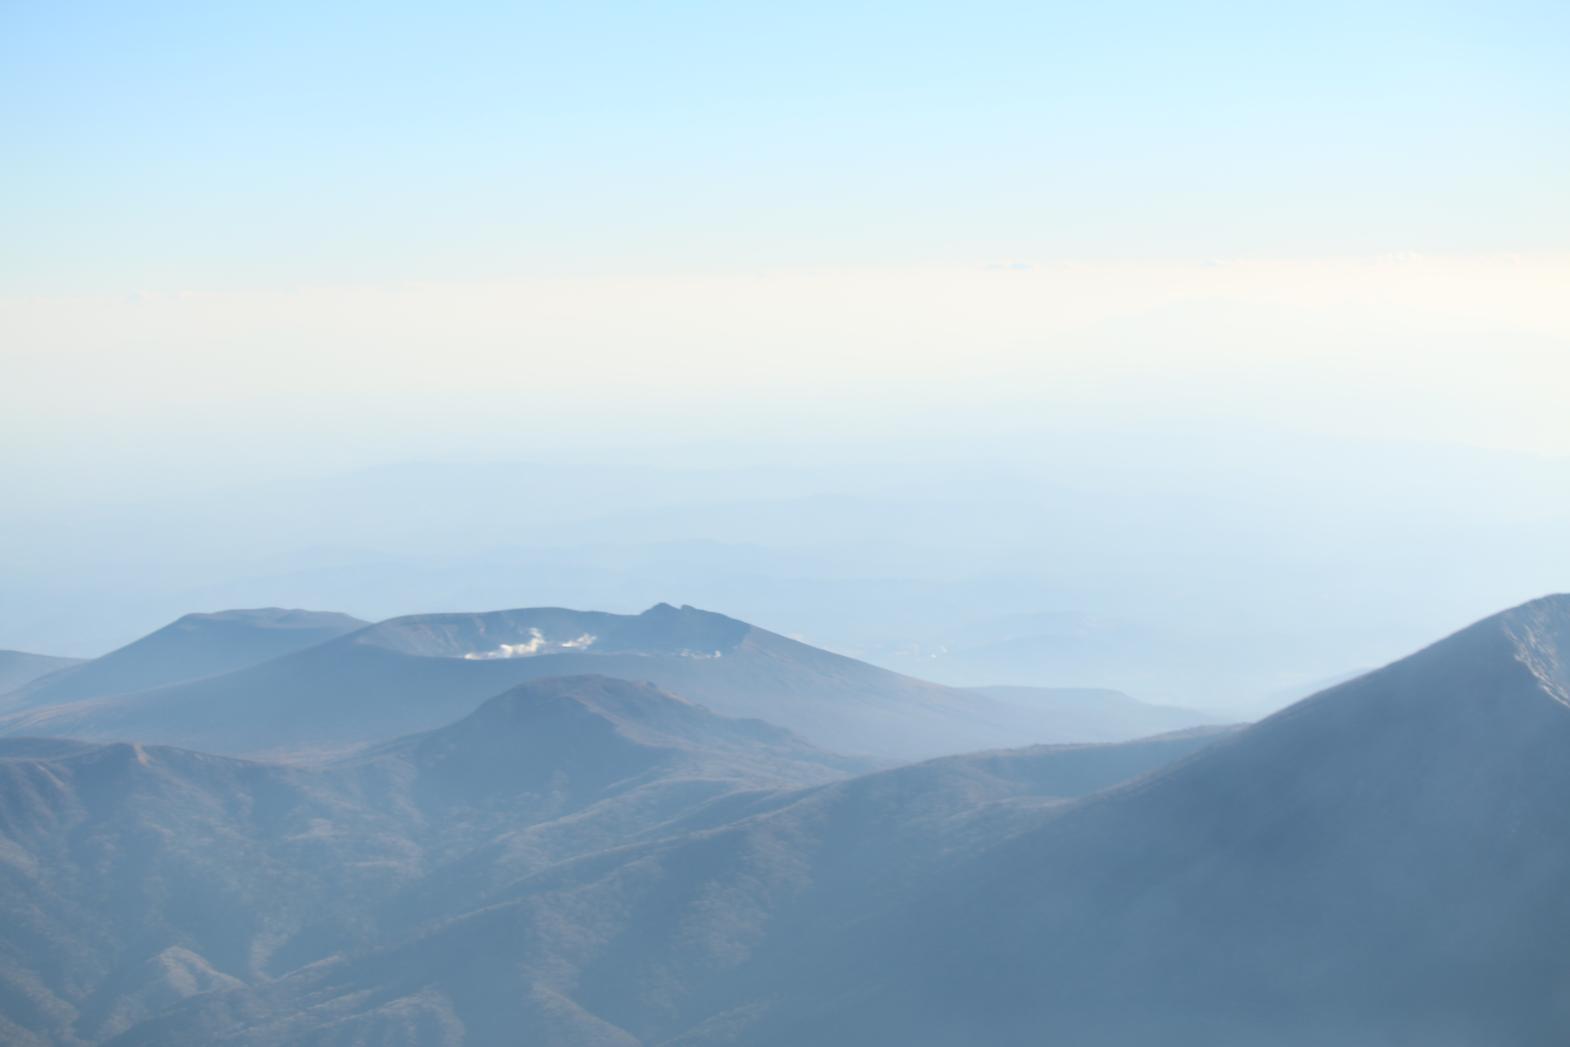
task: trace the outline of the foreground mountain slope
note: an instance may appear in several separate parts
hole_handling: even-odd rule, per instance
[[[192,993],[257,977],[291,929],[333,913],[339,894],[384,889],[382,881],[397,878],[404,849],[357,810],[296,771],[159,747],[8,740],[0,742],[0,1010],[16,1028],[49,1043],[93,1042]],[[30,1042],[18,1033],[6,1042]]]
[[[102,656],[39,679],[4,700],[7,706],[30,707],[136,692],[155,687],[227,673],[330,640],[363,627],[367,623],[343,614],[272,608],[190,614],[134,642]]]
[[[531,836],[530,858],[542,865],[622,842],[733,793],[790,788],[838,779],[861,765],[814,750],[778,727],[726,719],[650,687],[601,677],[534,682],[497,697],[460,723],[387,745],[339,765],[310,769],[256,763],[162,747],[39,739],[0,739],[0,1010],[15,1027],[6,1042],[95,1042],[191,994],[255,982],[352,945],[367,912],[472,850],[547,822],[561,825]]]
[[[1553,596],[1486,620],[1412,657],[1306,700],[1150,780],[1064,810],[1037,828],[954,867],[939,886],[865,931],[841,940],[838,994],[779,1008],[748,1032],[747,1043],[850,1042],[872,1031],[908,1043],[1033,1043],[1048,1025],[1071,1043],[1552,1045],[1570,1025],[1570,964],[1561,947],[1570,931],[1570,807],[1570,598]],[[856,972],[879,963],[877,979]]]
[[[521,859],[506,845],[480,849],[378,912],[384,947],[302,969],[278,982],[214,994],[128,1033],[123,1043],[330,1043],[429,1044],[532,1042],[631,1044],[658,1040],[708,1016],[746,986],[769,986],[768,993],[800,982],[774,980],[797,966],[821,961],[811,949],[835,928],[887,907],[960,853],[1027,826],[1041,810],[1183,758],[1211,744],[1222,732],[1200,732],[1120,745],[1046,747],[950,757],[805,790],[737,794],[676,822],[664,836],[543,868]]]
[[[1008,805],[1106,784],[1202,746],[1205,738],[1164,739],[1129,747],[1080,747],[962,757],[838,784],[858,763],[820,752],[771,724],[724,718],[646,685],[600,677],[532,681],[493,699],[463,721],[318,767],[277,766],[162,747],[39,739],[0,739],[0,1033],[8,1043],[94,1044],[116,1036],[165,1044],[207,1043],[284,1018],[268,1009],[271,996],[358,961],[389,980],[358,999],[333,1029],[299,1028],[303,1042],[437,1043],[486,1033],[472,1006],[445,1001],[435,990],[405,991],[413,974],[385,966],[400,941],[420,941],[476,909],[507,908],[543,880],[585,887],[550,926],[551,951],[530,958],[569,965],[574,953],[555,937],[572,931],[588,906],[612,922],[621,906],[593,870],[620,870],[629,854],[681,854],[711,836],[745,851],[824,820],[870,831],[856,853],[874,854],[880,838],[921,850],[922,823],[939,824],[978,801]],[[625,1042],[625,1035],[546,984],[529,996],[527,1026],[571,1042]],[[514,953],[492,975],[452,990],[482,1002],[518,970]],[[459,941],[476,962],[526,945]],[[421,952],[421,962],[460,972],[452,957]],[[160,1017],[186,999],[204,1004],[167,1020]],[[287,1007],[308,1013],[314,1004],[290,996]],[[906,807],[925,812],[910,820],[895,815]]]
[[[0,650],[0,697],[43,676],[81,663],[81,659],[43,655],[11,650]]]
[[[761,718],[782,725],[825,749],[903,759],[994,747],[1076,739],[1059,728],[1051,712],[921,681],[811,647],[721,615],[662,604],[636,616],[549,609],[417,616],[384,622],[321,645],[223,676],[117,697],[28,710],[0,719],[0,732],[99,739],[130,738],[229,753],[333,751],[431,728],[471,712],[481,700],[523,680],[585,673],[652,682],[730,716]]]
[[[740,796],[691,818],[696,831],[551,866],[466,899],[478,906],[398,941],[270,983],[196,998],[128,1033],[126,1043],[487,1042],[510,1035],[542,1042],[816,1044],[1034,1044],[1050,1038],[1095,1047],[1182,1045],[1549,1047],[1570,1027],[1570,893],[1570,598],[1551,597],[1493,617],[1396,664],[1326,691],[1134,783],[1066,804],[977,772],[966,758],[871,775],[785,800]]]
[[[871,769],[868,761],[828,754],[771,723],[723,717],[653,686],[600,676],[577,676],[528,681],[484,703],[478,710],[454,724],[372,748],[325,767],[322,773],[367,805],[395,813],[411,827],[419,827],[430,847],[452,854],[476,845],[493,848],[527,839],[529,861],[543,864],[586,851],[624,843],[730,794],[792,789],[836,780]],[[571,824],[540,830],[537,826],[565,819]]]

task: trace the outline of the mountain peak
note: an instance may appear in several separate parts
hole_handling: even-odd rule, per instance
[[[618,614],[547,607],[482,612],[421,615],[392,619],[355,634],[354,643],[385,647],[415,655],[483,660],[506,660],[553,655],[673,655],[706,658],[718,657],[736,646],[753,628],[746,623],[697,608],[660,603],[637,615]]]
[[[0,649],[0,696],[50,674],[80,664],[80,659],[38,654],[27,652]]]
[[[814,775],[835,776],[848,762],[814,748],[789,731],[761,721],[726,718],[648,683],[590,674],[543,678],[522,683],[488,700],[470,715],[448,726],[395,741],[351,759],[352,763],[377,763],[386,759],[407,760],[420,769],[431,789],[486,805],[524,792],[583,797],[609,789],[631,787],[652,771],[690,768],[698,779],[738,777],[766,783],[787,766],[794,781],[809,767]]]
[[[1494,618],[1516,624],[1527,622],[1540,623],[1552,621],[1557,622],[1570,621],[1570,594],[1554,593],[1531,600],[1495,615]]]
[[[328,630],[347,631],[360,628],[370,623],[339,612],[317,611],[295,608],[263,607],[259,608],[237,608],[208,612],[194,612],[183,615],[167,628],[187,628],[207,625],[236,624],[259,628]]]
[[[1570,594],[1555,593],[1536,598],[1487,617],[1437,643],[1442,644],[1458,636],[1474,630],[1501,630],[1525,642],[1565,642],[1565,631],[1570,628]]]
[[[1443,704],[1487,704],[1495,707],[1509,695],[1524,699],[1545,694],[1570,707],[1570,595],[1555,594],[1541,597],[1477,621],[1389,665],[1327,688],[1269,718],[1296,718],[1309,709],[1369,694],[1434,715]]]
[[[1531,601],[1499,616],[1504,630],[1514,641],[1518,660],[1532,673],[1544,690],[1562,704],[1570,706],[1570,595],[1554,594]]]
[[[683,604],[679,607],[663,601],[653,605],[641,613],[638,617],[643,618],[679,617],[683,616],[732,620],[720,613],[702,609],[689,604]]]
[[[648,683],[592,673],[538,679],[524,682],[484,702],[474,713],[453,725],[454,729],[475,730],[487,733],[530,730],[570,708],[574,715],[591,717],[624,737],[640,743],[682,747],[697,741],[740,740],[800,746],[805,744],[788,730],[761,721],[724,718],[704,707]]]
[[[17,692],[23,706],[37,706],[130,693],[235,671],[357,631],[368,623],[344,614],[283,608],[256,608],[187,614],[145,636],[100,657],[36,679]]]

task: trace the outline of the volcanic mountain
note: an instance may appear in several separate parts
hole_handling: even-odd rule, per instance
[[[38,678],[80,663],[81,659],[43,655],[11,650],[0,650],[0,697]]]
[[[480,701],[521,681],[559,675],[596,674],[654,683],[728,716],[768,719],[829,750],[905,759],[984,748],[1078,739],[1063,729],[1053,710],[921,681],[821,650],[720,614],[660,604],[636,616],[546,608],[474,614],[433,614],[394,619],[235,672],[114,697],[25,709],[0,720],[3,734],[60,735],[92,740],[131,739],[237,754],[338,751],[441,725],[473,710]]]
[[[272,608],[189,614],[134,642],[102,656],[37,679],[0,702],[0,708],[35,707],[129,693],[170,684],[222,674],[312,646],[363,627],[366,623],[343,614]]]
[[[1069,802],[988,784],[970,757],[884,772],[781,799],[736,798],[692,816],[688,832],[558,864],[462,897],[469,912],[409,925],[379,946],[271,982],[197,997],[129,1033],[126,1043],[367,1041],[438,1045],[523,1033],[542,1041],[687,1044],[1040,1043],[1043,1035],[1093,1047],[1344,1044],[1549,1047],[1570,1027],[1570,894],[1570,759],[1570,597],[1549,597],[1486,620],[1400,662],[1332,688],[1132,783]]]

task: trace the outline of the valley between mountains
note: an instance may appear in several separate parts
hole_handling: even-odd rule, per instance
[[[1396,663],[1332,687],[1252,726],[1205,724],[1200,715],[1101,692],[1021,693],[940,687],[810,647],[721,615],[662,604],[639,616],[542,609],[359,622],[344,616],[273,610],[191,616],[101,659],[52,667],[0,695],[0,1041],[21,1044],[959,1044],[1552,1044],[1569,1025],[1570,835],[1570,597],[1547,597],[1484,620]]]

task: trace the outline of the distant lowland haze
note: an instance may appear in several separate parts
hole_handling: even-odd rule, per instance
[[[103,655],[191,611],[299,606],[363,618],[552,605],[634,614],[659,602],[707,607],[875,664],[955,685],[1096,688],[1252,717],[1346,674],[1386,662],[1447,627],[1570,585],[1570,412],[1570,141],[1564,4],[1139,4],[1113,10],[1049,4],[610,7],[271,4],[267,8],[9,4],[0,15],[0,114],[11,146],[0,193],[0,648],[58,657]]]
[[[511,462],[390,465],[313,476],[212,478],[213,485],[160,496],[82,493],[66,524],[37,502],[14,503],[0,635],[11,648],[66,657],[103,654],[194,609],[301,605],[376,621],[404,614],[550,605],[634,613],[660,602],[689,603],[900,672],[953,685],[1112,688],[1147,701],[1211,709],[1221,718],[1251,719],[1336,678],[1385,662],[1456,622],[1541,593],[1570,577],[1570,464],[1555,457],[1427,444],[1241,435],[1231,430],[1153,428],[1028,433],[965,441],[860,445],[865,459],[737,464],[712,448],[640,464]]]

